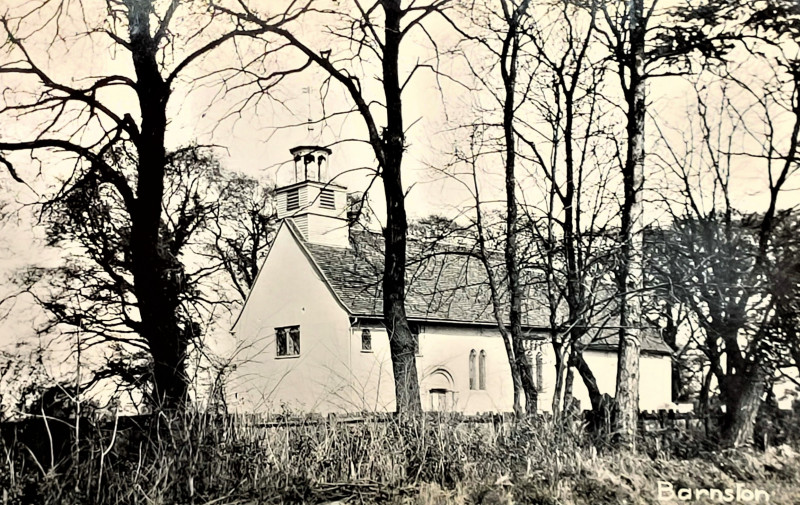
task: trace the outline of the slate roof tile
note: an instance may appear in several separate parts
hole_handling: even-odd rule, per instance
[[[407,255],[407,282],[406,311],[409,319],[425,321],[450,321],[462,323],[496,324],[492,311],[490,292],[485,269],[478,259],[467,254],[441,253],[431,254],[419,244],[409,240]],[[381,280],[383,269],[383,237],[371,232],[351,232],[351,246],[342,248],[305,241],[296,229],[295,233],[326,278],[330,286],[352,315],[381,318],[382,314],[382,297]],[[524,287],[526,292],[522,326],[545,331],[549,328],[549,312],[544,289],[534,281]],[[647,351],[666,352],[670,351],[657,332],[643,332],[642,349]],[[607,331],[589,347],[600,349],[616,349],[618,338],[616,331]],[[506,299],[505,293],[501,293],[501,298]]]

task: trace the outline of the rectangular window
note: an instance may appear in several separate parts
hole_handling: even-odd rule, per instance
[[[371,331],[368,329],[363,329],[361,335],[362,351],[372,351]]]
[[[326,209],[335,209],[335,199],[333,190],[329,189],[322,189],[320,193],[320,207]]]
[[[296,356],[300,354],[300,333],[299,326],[293,326],[289,327],[275,328],[277,352],[277,356]]]
[[[421,355],[420,352],[419,338],[420,334],[420,327],[415,324],[411,324],[409,325],[411,332],[414,345],[414,351],[415,355]]]
[[[299,188],[295,188],[287,193],[286,197],[287,199],[286,209],[289,211],[295,210],[299,208]]]
[[[286,333],[286,328],[276,328],[276,338],[277,352],[277,356],[284,356],[287,354]]]

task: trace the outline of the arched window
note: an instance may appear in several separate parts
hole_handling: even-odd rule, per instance
[[[486,390],[486,352],[483,350],[481,350],[479,356],[479,390]]]
[[[538,351],[535,357],[536,385],[537,391],[543,391],[543,354]]]
[[[477,389],[476,372],[476,352],[474,349],[470,351],[469,358],[469,389],[473,390]]]

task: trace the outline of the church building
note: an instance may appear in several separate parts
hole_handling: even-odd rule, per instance
[[[227,403],[231,411],[271,413],[391,411],[395,408],[394,387],[387,332],[382,323],[381,277],[383,265],[382,236],[353,225],[346,188],[329,181],[331,149],[310,145],[290,149],[294,159],[294,181],[275,190],[280,228],[232,330],[237,341],[236,368],[227,384]],[[410,325],[418,338],[416,357],[423,409],[475,413],[512,411],[513,387],[505,348],[492,313],[485,272],[481,263],[467,255],[433,255],[422,259],[419,247],[409,240],[406,307]],[[544,293],[528,292],[523,323],[542,410],[549,409],[556,377]],[[671,352],[660,338],[647,335],[642,342],[640,408],[648,410],[667,407],[671,399]],[[592,343],[584,353],[602,392],[614,395],[616,369],[616,340]],[[588,394],[576,377],[574,394],[584,407],[589,406]]]

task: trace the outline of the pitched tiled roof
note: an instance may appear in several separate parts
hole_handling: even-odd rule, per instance
[[[407,276],[406,311],[409,319],[432,322],[439,321],[480,324],[496,324],[493,314],[486,272],[481,262],[464,251],[432,252],[421,242],[409,241],[407,252]],[[300,241],[324,276],[330,287],[352,316],[382,318],[382,296],[381,281],[383,269],[383,237],[371,232],[351,232],[351,246],[343,248],[304,241],[300,232],[295,229],[294,234]],[[543,286],[534,279],[525,286],[523,326],[532,330],[545,330],[549,328],[549,311]],[[670,352],[658,334],[643,338],[643,349],[649,351]],[[592,348],[617,347],[616,331],[607,331],[603,337],[591,344]],[[501,299],[507,299],[505,292],[500,292]]]
[[[467,254],[445,253],[426,253],[417,245],[412,243],[408,247],[406,309],[408,318],[431,321],[435,320],[468,323],[495,324],[486,275],[483,265],[474,257]],[[363,232],[354,234],[353,247],[343,248],[307,242],[304,245],[338,297],[353,315],[382,317],[382,297],[381,280],[383,268],[382,238],[373,234]],[[532,304],[523,316],[523,324],[528,327],[546,328],[548,319],[547,307],[543,304]]]
[[[641,331],[639,337],[641,341],[641,350],[666,354],[672,354],[670,347],[663,341],[657,329],[652,328]],[[606,350],[612,352],[616,352],[618,348],[619,334],[617,329],[607,329],[599,332],[599,334],[593,337],[588,347],[597,350]]]

